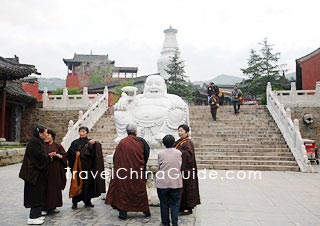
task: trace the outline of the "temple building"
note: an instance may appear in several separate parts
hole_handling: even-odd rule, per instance
[[[88,55],[84,54],[76,54],[75,52],[73,59],[63,59],[68,69],[66,83],[66,88],[72,88],[70,87],[81,89],[84,87],[101,83],[107,83],[111,82],[115,80],[126,78],[132,78],[137,77],[138,67],[115,67],[115,61],[109,59],[108,55],[93,55],[92,53]]]
[[[320,81],[320,48],[318,48],[318,49],[312,52],[307,55],[300,58],[296,60],[296,86],[298,90],[315,90],[316,88],[316,82]]]
[[[19,62],[19,58],[15,56],[15,58],[6,58],[0,57],[0,90],[1,94],[0,123],[0,141],[11,141],[18,142],[20,141],[21,123],[21,116],[26,107],[32,103],[36,102],[36,98],[24,90],[22,86],[22,78],[26,77],[32,73],[39,74],[36,69],[34,65],[20,64]]]

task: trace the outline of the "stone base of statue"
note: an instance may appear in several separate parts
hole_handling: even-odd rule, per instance
[[[150,150],[150,154],[147,166],[147,172],[148,177],[147,184],[147,191],[149,203],[150,206],[159,206],[160,202],[158,198],[157,191],[155,183],[156,179],[156,174],[158,170],[158,154],[160,150],[158,149],[152,149],[154,150]],[[107,159],[107,164],[106,171],[108,172],[109,178],[106,179],[107,189],[108,189],[113,166],[113,155],[108,155],[106,159]]]

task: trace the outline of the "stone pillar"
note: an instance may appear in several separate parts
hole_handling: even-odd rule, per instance
[[[65,87],[63,90],[62,100],[62,104],[63,108],[66,108],[68,105],[68,89]]]
[[[291,101],[290,106],[292,107],[296,107],[298,106],[297,99],[296,83],[295,82],[291,82],[291,93],[290,91]]]
[[[271,104],[269,99],[270,97],[269,98],[269,93],[273,92],[272,91],[272,87],[270,82],[267,83],[266,93],[266,97],[267,105],[270,105]]]
[[[68,130],[69,132],[72,128],[74,124],[73,120],[70,120],[68,124]]]
[[[81,121],[83,120],[83,111],[81,110],[79,111],[78,120]]]
[[[82,103],[84,104],[81,104],[87,108],[85,109],[89,108],[90,104],[90,102],[88,92],[88,88],[86,87],[83,88]]]
[[[48,95],[48,90],[46,86],[44,89],[44,93],[42,94],[43,108],[47,108],[48,106],[48,100],[49,102]]]
[[[287,118],[291,119],[291,112],[290,108],[287,108],[286,110],[286,114]]]

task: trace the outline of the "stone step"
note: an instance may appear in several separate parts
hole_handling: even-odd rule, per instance
[[[280,137],[268,137],[268,139],[266,142],[266,137],[252,137],[234,136],[207,136],[209,137],[204,137],[198,138],[192,137],[194,143],[195,142],[205,142],[224,141],[239,141],[258,142],[265,142],[270,143],[268,142],[275,143],[273,142],[285,143],[284,139]]]
[[[260,171],[292,171],[299,172],[300,170],[298,166],[291,166],[271,165],[267,165],[269,166],[263,165],[222,165],[202,164],[197,164],[199,170],[200,169],[206,169],[225,170],[241,170]]]
[[[239,160],[243,161],[246,160],[265,161],[293,161],[296,159],[293,157],[275,156],[232,156],[234,155],[227,156],[223,156],[219,155],[215,156],[205,156],[201,155],[203,156],[197,156],[197,162],[201,161],[202,162],[206,160],[223,160],[227,161],[232,160]]]
[[[199,160],[201,161],[197,161],[197,163],[202,164],[211,164],[215,166],[218,165],[275,165],[292,166],[297,166],[297,163],[294,161],[270,161],[264,160],[266,161],[250,160],[210,160]]]
[[[227,152],[221,151],[210,151],[196,152],[196,157],[199,158],[197,157],[201,158],[202,156],[206,158],[212,156],[258,156],[267,156],[286,157],[293,157],[293,154],[287,150],[288,151],[282,152],[275,151],[253,152],[247,151],[243,152],[235,151],[225,151]]]
[[[270,145],[266,144],[260,145],[242,144],[214,144],[194,143],[197,147],[196,149],[202,148],[209,149],[226,148],[232,149],[247,148],[251,149],[266,148],[275,148],[273,149],[280,148],[288,148],[287,145]]]

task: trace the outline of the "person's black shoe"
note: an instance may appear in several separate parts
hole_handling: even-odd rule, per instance
[[[119,215],[118,218],[122,220],[126,220],[127,218],[127,212],[123,211],[119,211]]]
[[[95,206],[91,203],[88,203],[86,204],[85,205],[86,208],[91,207],[91,208]]]
[[[77,204],[73,204],[72,207],[72,209],[77,209]]]
[[[118,215],[120,216],[117,217],[121,220],[126,220],[127,218],[123,216]]]
[[[147,211],[143,212],[145,216],[145,218],[147,218],[151,217],[151,215],[150,211]]]

